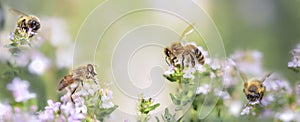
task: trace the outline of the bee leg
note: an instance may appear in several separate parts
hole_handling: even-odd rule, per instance
[[[169,67],[170,65],[170,63],[168,61],[168,57],[165,57],[165,61],[168,65]]]
[[[93,79],[93,80],[96,85],[98,85],[98,84],[96,79]]]
[[[98,85],[96,78],[93,76],[95,75],[91,76],[87,76],[86,78],[88,79],[92,79],[96,85],[97,83]]]
[[[73,90],[71,93],[70,97],[73,104],[75,104],[75,103],[72,96],[73,96],[73,95],[79,86],[79,84],[77,84],[77,85]]]
[[[175,57],[173,57],[170,62],[172,63],[170,64],[174,66],[176,61],[174,61],[178,59]]]
[[[97,80],[95,77],[91,77],[91,78],[97,86],[97,83],[98,85]]]
[[[83,81],[81,80],[80,82],[83,88]]]
[[[182,64],[181,69],[183,70],[185,66],[184,61],[185,61],[185,57],[186,56],[182,55],[182,59],[181,66]]]

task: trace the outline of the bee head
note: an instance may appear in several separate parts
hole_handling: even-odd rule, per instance
[[[35,19],[32,19],[28,21],[28,24],[31,29],[32,27],[33,32],[36,32],[40,27],[40,22],[39,21]]]
[[[255,101],[259,99],[260,95],[259,93],[255,94],[250,94],[246,95],[247,99],[250,101]]]
[[[95,73],[94,66],[92,64],[88,64],[87,67],[88,72],[94,76],[94,75],[98,75]]]
[[[254,92],[255,93],[256,92],[258,88],[254,85],[251,85],[248,90],[250,92]]]

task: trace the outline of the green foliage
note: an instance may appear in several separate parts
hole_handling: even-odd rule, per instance
[[[176,122],[176,117],[175,119],[176,113],[172,115],[172,113],[171,115],[168,109],[169,108],[165,108],[165,112],[163,116],[162,114],[161,117],[163,121],[164,122]],[[156,115],[155,119],[156,117],[157,122],[160,122],[158,117]]]
[[[153,101],[153,99],[151,98],[145,99],[141,94],[140,99],[138,105],[138,110],[140,113],[140,115],[138,121],[140,122],[144,122],[149,120],[150,118],[150,117],[149,113],[154,110],[161,105],[158,103],[154,104]]]
[[[117,105],[112,106],[114,107],[108,108],[101,108],[96,110],[94,114],[95,114],[97,119],[101,121],[103,121],[105,117],[109,116],[112,112],[116,110],[118,107]],[[98,108],[100,107],[99,105]]]

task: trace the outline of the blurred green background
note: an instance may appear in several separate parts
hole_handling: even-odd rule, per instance
[[[195,3],[202,7],[209,14],[216,25],[223,39],[227,55],[231,54],[237,50],[257,50],[263,52],[263,67],[271,71],[282,73],[292,84],[299,80],[300,76],[291,70],[287,68],[287,64],[291,57],[290,51],[294,48],[296,44],[300,42],[300,1],[298,0],[273,1],[269,0],[265,1],[255,0],[250,1],[242,0],[243,1],[235,0],[226,1],[210,0],[195,0]],[[73,41],[76,37],[81,25],[92,10],[103,2],[102,0],[91,0],[87,1],[79,0],[46,0],[42,1],[32,0],[1,0],[1,3],[4,8],[14,8],[39,16],[55,16],[67,20],[67,27]],[[47,71],[44,75],[40,76],[34,75],[28,75],[29,73],[23,69],[20,69],[20,77],[29,81],[31,85],[32,90],[38,94],[40,108],[46,105],[46,99],[58,99],[56,88],[58,82],[63,75],[68,72],[69,69],[62,69],[50,68],[51,71]],[[6,88],[6,84],[10,82],[13,77],[12,73],[10,77],[3,76],[0,81],[0,87],[1,91],[0,95],[0,99],[10,97],[9,92],[5,90]],[[127,7],[133,6],[136,4],[147,4],[151,3],[151,0],[138,3],[129,3],[120,1],[120,5],[129,6]],[[0,73],[2,74],[12,69],[5,63],[0,64]],[[45,52],[52,49],[45,48]],[[5,27],[12,29],[13,27]],[[169,6],[172,6],[171,1]],[[50,53],[49,56],[54,55]]]

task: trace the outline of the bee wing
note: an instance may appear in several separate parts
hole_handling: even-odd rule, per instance
[[[29,15],[22,12],[16,9],[11,8],[9,9],[10,13],[17,15],[25,16],[29,16]]]
[[[187,35],[191,34],[194,30],[193,27],[194,23],[191,24],[187,27],[185,29],[181,35],[180,40],[182,40],[186,38],[187,36]]]
[[[273,72],[271,72],[269,73],[262,78],[261,81],[262,82],[263,82],[269,77],[270,77]]]

